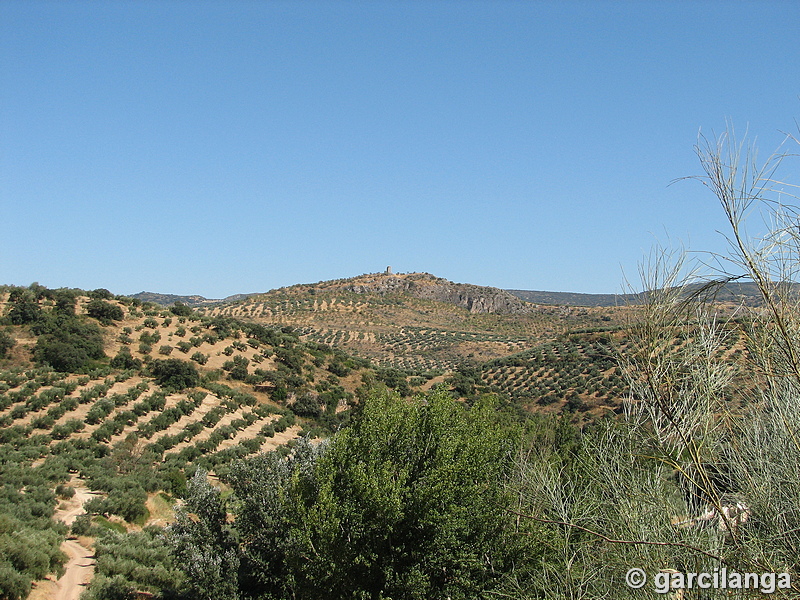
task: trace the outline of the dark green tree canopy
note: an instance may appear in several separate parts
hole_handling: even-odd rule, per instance
[[[131,354],[130,349],[126,347],[122,347],[116,356],[110,360],[110,365],[112,367],[126,370],[131,369],[139,369],[142,365],[142,361],[133,357]]]
[[[114,294],[108,290],[104,288],[99,288],[88,292],[89,297],[95,299],[108,300],[114,298]]]
[[[190,316],[194,313],[193,309],[189,306],[181,302],[177,301],[170,309],[173,314],[177,316]]]
[[[521,435],[519,429],[504,422],[489,399],[480,400],[471,408],[452,400],[445,390],[408,401],[384,390],[367,397],[350,427],[317,446],[303,440],[288,458],[268,453],[232,465],[229,480],[235,492],[226,509],[219,508],[219,498],[198,482],[193,482],[187,506],[197,506],[196,519],[183,520],[173,527],[173,542],[180,557],[198,556],[189,580],[210,581],[226,573],[229,578],[238,560],[236,589],[217,590],[226,598],[365,599],[446,598],[472,600],[497,587],[524,551],[535,555],[530,536],[516,534],[518,526],[506,509],[512,503],[504,485],[511,473]],[[224,510],[236,513],[233,521],[223,519]],[[194,572],[204,562],[209,572]]]
[[[102,332],[95,323],[85,322],[75,316],[55,315],[33,326],[33,330],[39,337],[33,352],[35,361],[49,365],[58,371],[69,372],[78,371],[92,360],[100,359],[104,357]]]
[[[88,315],[99,320],[102,324],[109,324],[115,320],[122,320],[124,316],[122,308],[109,302],[94,297],[86,306],[86,310]]]
[[[0,331],[0,358],[4,358],[8,352],[16,343],[13,337],[12,337],[4,331]]]
[[[27,325],[39,322],[46,317],[34,296],[31,292],[25,290],[15,294],[11,293],[10,300],[12,305],[8,313],[8,317],[11,323],[15,325]]]
[[[154,360],[150,368],[153,375],[157,382],[165,389],[179,390],[197,386],[200,382],[199,374],[195,365],[189,362],[178,359],[167,359],[165,360]]]

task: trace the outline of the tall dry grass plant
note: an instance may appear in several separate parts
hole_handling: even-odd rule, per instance
[[[518,596],[554,598],[653,598],[652,585],[635,591],[625,584],[624,575],[632,566],[644,569],[651,577],[660,571],[697,572],[729,571],[790,573],[793,588],[775,591],[774,597],[800,597],[800,296],[797,282],[800,269],[800,211],[789,203],[788,186],[776,181],[776,169],[789,155],[777,152],[758,167],[754,152],[729,132],[715,140],[701,139],[696,149],[705,175],[697,178],[715,194],[729,223],[727,254],[712,254],[689,270],[684,252],[657,251],[640,271],[644,291],[620,361],[631,387],[623,421],[604,424],[583,436],[580,448],[570,460],[557,451],[541,450],[520,464],[521,513],[550,528],[554,560],[531,572],[527,585],[517,587]],[[727,284],[749,280],[758,291],[759,303],[742,303],[733,311],[721,311],[714,298]],[[685,598],[753,598],[752,590],[687,590]],[[746,221],[758,214],[769,224],[765,235],[748,238]]]

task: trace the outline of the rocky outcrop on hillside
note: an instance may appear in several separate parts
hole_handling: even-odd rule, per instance
[[[410,274],[379,274],[356,278],[342,288],[360,294],[374,293],[383,295],[393,293],[406,293],[417,298],[448,303],[465,308],[472,313],[514,314],[530,312],[536,307],[501,289],[497,288],[455,283],[426,273],[414,273]]]

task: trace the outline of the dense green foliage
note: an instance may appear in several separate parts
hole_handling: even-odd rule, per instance
[[[39,470],[31,470],[26,463],[43,452],[42,439],[38,436],[25,437],[18,428],[1,428],[0,433],[4,435],[0,447],[0,597],[15,600],[27,597],[33,580],[40,579],[49,573],[59,573],[65,557],[59,548],[65,528],[51,519],[55,500],[53,491],[59,475]]]
[[[93,360],[104,358],[102,334],[96,324],[84,321],[78,317],[62,315],[55,315],[41,321],[33,327],[34,332],[39,336],[34,350],[34,357],[37,362],[51,366],[57,371],[68,372],[78,371],[89,364]]]
[[[15,325],[28,325],[36,323],[43,319],[44,315],[42,310],[34,296],[30,293],[21,293],[16,295],[12,292],[10,299],[12,305],[7,315],[11,323]]]
[[[0,359],[5,358],[5,357],[9,351],[16,343],[13,337],[12,337],[7,333],[3,331],[0,331]]]
[[[59,573],[65,557],[59,548],[63,536],[47,523],[37,519],[13,517],[14,513],[25,512],[24,505],[28,504],[30,509],[36,510],[36,506],[13,497],[7,490],[2,499],[0,507],[7,510],[9,502],[17,505],[17,510],[0,515],[0,597],[14,600],[26,597],[33,580],[42,579],[50,572]]]
[[[175,591],[182,587],[183,581],[182,573],[174,565],[172,555],[160,529],[151,527],[139,532],[121,534],[112,530],[96,528],[98,535],[95,545],[97,562],[96,574],[85,600],[108,600],[113,599],[128,600],[136,597],[135,591],[144,591],[162,596],[174,595]]]
[[[179,302],[175,302],[175,303],[170,309],[171,313],[177,316],[191,316],[194,312],[191,307],[183,303]]]
[[[37,336],[37,341],[33,351],[33,357],[39,363],[63,372],[75,372],[90,366],[93,361],[104,358],[102,333],[95,323],[75,315],[76,294],[70,290],[50,290],[33,283],[29,288],[12,288],[9,294],[9,306],[6,316],[7,322],[13,325],[29,327],[31,332]],[[2,358],[10,347],[10,337],[4,333],[0,333],[0,358]],[[92,300],[89,304],[100,302],[110,308],[114,314],[121,318],[121,308],[99,300]]]
[[[88,315],[98,320],[104,324],[109,324],[115,320],[122,320],[124,316],[123,310],[119,306],[97,298],[94,298],[87,303],[86,307],[86,311]]]
[[[187,508],[195,517],[179,512],[179,522],[170,530],[179,565],[183,565],[192,596],[200,598],[476,598],[499,586],[523,553],[536,553],[531,536],[519,535],[515,521],[505,509],[512,503],[504,484],[510,477],[521,431],[502,420],[489,400],[468,409],[439,392],[407,402],[385,392],[367,397],[352,425],[321,445],[302,444],[285,460],[274,454],[262,455],[236,464],[229,475],[235,499],[226,505],[199,471],[190,487]],[[225,517],[226,509],[237,514],[232,524]]]
[[[127,347],[122,347],[116,356],[111,359],[109,363],[111,367],[124,370],[135,369],[139,369],[142,365],[142,361],[133,357],[130,351]]]
[[[168,390],[179,390],[197,386],[200,382],[199,374],[196,367],[192,363],[178,359],[167,359],[165,360],[154,360],[150,368],[152,373],[159,385]]]

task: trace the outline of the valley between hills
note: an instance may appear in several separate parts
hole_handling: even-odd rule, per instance
[[[617,305],[556,305],[524,301],[525,293],[455,283],[424,273],[377,273],[238,296],[221,301],[143,293],[127,298],[104,290],[50,289],[37,285],[0,287],[0,476],[6,487],[0,502],[0,535],[14,533],[14,549],[6,548],[5,593],[8,598],[77,598],[95,567],[78,548],[92,548],[101,559],[90,598],[110,597],[103,590],[124,580],[138,594],[161,593],[183,580],[176,567],[158,567],[167,560],[157,530],[173,522],[196,473],[207,473],[223,493],[237,461],[269,451],[289,457],[303,440],[322,440],[347,427],[362,401],[382,389],[405,398],[435,390],[470,406],[489,394],[513,419],[549,418],[547,430],[562,422],[581,427],[620,413],[629,389],[623,369],[631,331],[641,319],[642,306],[623,297]],[[129,544],[143,549],[136,559],[148,577],[120,574],[101,557],[124,555]],[[717,351],[718,361],[735,360],[745,349],[738,336]],[[743,301],[716,303],[716,312],[732,319]],[[61,577],[64,559],[59,547],[75,558]],[[671,346],[679,349],[687,337],[670,337]]]

